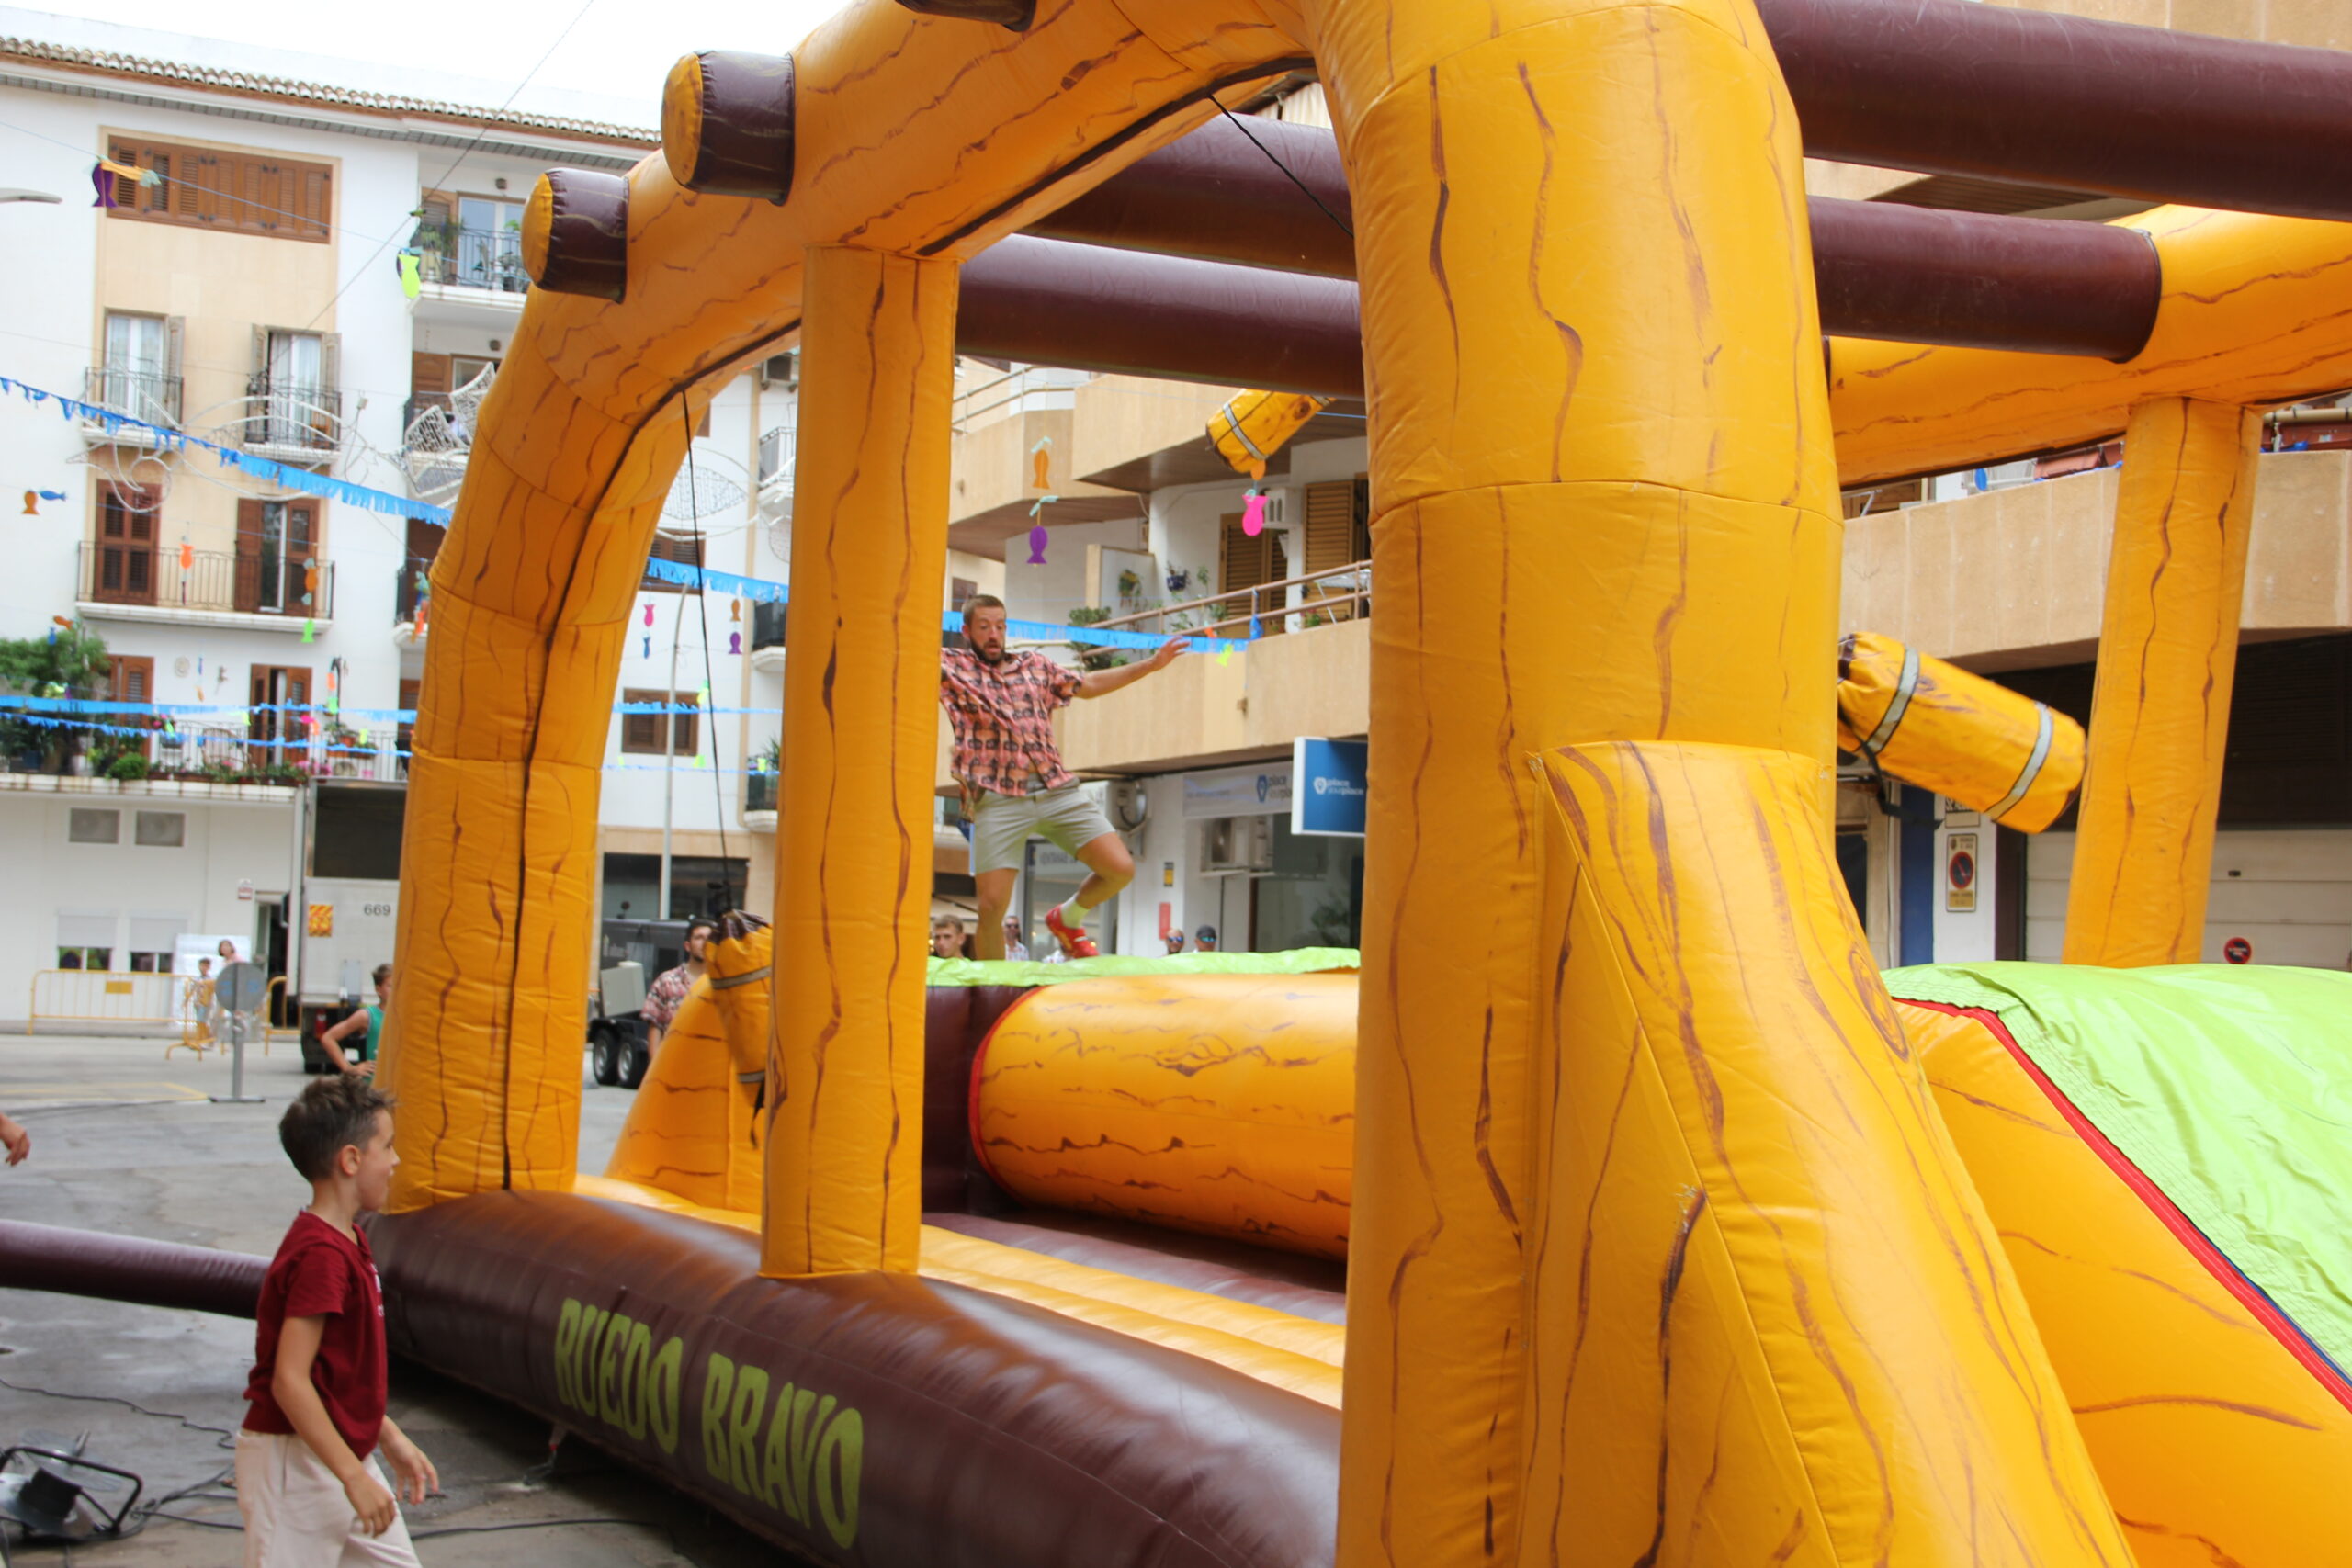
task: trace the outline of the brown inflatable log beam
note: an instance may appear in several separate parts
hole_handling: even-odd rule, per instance
[[[1346,397],[1363,393],[1357,288],[1345,280],[1013,235],[966,263],[956,340],[960,353],[1090,370]],[[1816,266],[1825,326],[1843,335],[2128,359],[2146,339],[2156,315],[2158,269],[2153,245],[2138,231],[2044,220],[1986,218],[1847,202],[1818,202]]]
[[[1808,155],[1924,173],[2027,182],[2158,202],[2336,220],[2352,220],[2352,54],[2324,49],[2253,42],[1958,0],[1763,0],[1758,6],[1798,110]]]
[[[0,1219],[0,1287],[48,1292],[253,1318],[269,1259],[253,1255]]]
[[[2143,235],[2098,224],[1929,210],[1899,205],[1813,197],[1808,202],[1823,330],[1840,336],[2126,359],[2137,353],[2153,328],[2161,279],[2153,245]],[[1354,276],[1351,200],[1334,140],[1328,130],[1281,122],[1218,120],[1144,159],[1025,231],[1034,237],[1342,278]],[[1273,389],[1332,391],[1337,388],[1209,375]],[[1191,326],[1169,334],[1181,346]],[[1032,295],[1033,307],[1055,308]]]
[[[811,1561],[891,1568],[1244,1568],[1331,1562],[1337,1489],[1338,1413],[1216,1364],[976,1290],[887,1272],[761,1280],[756,1237],[707,1222],[564,1193],[485,1193],[371,1222],[370,1235],[385,1280],[390,1348],[557,1422]]]
[[[2251,42],[1953,0],[1760,0],[1759,8],[1799,109],[1806,153],[1816,157],[1935,174],[2001,179],[2224,209],[2343,220],[2352,212],[2352,55],[2324,49]],[[1031,229],[1036,234],[1187,254],[1182,235],[1216,232],[1253,254],[1209,253],[1224,260],[1351,276],[1351,212],[1336,141],[1327,130],[1251,118],[1246,128],[1222,118],[1159,151]]]

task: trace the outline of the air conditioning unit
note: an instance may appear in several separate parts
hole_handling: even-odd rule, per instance
[[[1124,777],[1112,780],[1108,785],[1106,804],[1108,814],[1114,827],[1123,833],[1137,832],[1145,824],[1148,816],[1148,797],[1144,781],[1136,778]]]
[[[1204,824],[1202,871],[1208,874],[1227,874],[1270,871],[1272,865],[1272,818],[1268,816],[1247,816],[1213,819]]]
[[[797,388],[797,352],[787,352],[772,356],[762,362],[758,374],[760,385],[763,389],[773,388]]]

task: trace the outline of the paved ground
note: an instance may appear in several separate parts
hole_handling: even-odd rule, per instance
[[[275,1121],[305,1080],[290,1047],[248,1060],[246,1087],[263,1104],[212,1103],[231,1084],[226,1061],[164,1051],[164,1040],[0,1034],[0,1103],[33,1133],[32,1159],[0,1172],[0,1216],[267,1254],[309,1191],[277,1148]],[[531,1417],[411,1365],[393,1365],[391,1412],[435,1461],[447,1495],[408,1513],[428,1568],[561,1562],[569,1568],[740,1568],[789,1559],[695,1504],[617,1467],[577,1439],[562,1445],[550,1477],[526,1479],[547,1457],[548,1430]],[[242,1391],[254,1344],[248,1321],[0,1289],[0,1448],[20,1443],[68,1449],[85,1437],[87,1455],[141,1474],[150,1496],[204,1486],[230,1464],[223,1438],[243,1418]],[[175,1502],[138,1538],[65,1551],[10,1543],[14,1563],[124,1568],[232,1568],[243,1561],[233,1496],[216,1484]],[[617,1136],[631,1094],[585,1082],[582,1164],[600,1171]]]

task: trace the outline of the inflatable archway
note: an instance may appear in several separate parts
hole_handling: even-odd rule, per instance
[[[704,1484],[807,1550],[846,1561],[1464,1563],[1494,1560],[2128,1562],[2131,1552],[1997,1239],[1841,897],[1826,837],[1839,479],[2006,456],[2035,432],[2102,434],[2164,400],[2226,406],[2352,381],[2343,231],[2312,219],[2152,215],[2165,286],[2146,349],[2128,363],[1838,344],[1824,379],[1793,105],[1747,0],[1326,0],[1315,5],[997,0],[932,17],[863,0],[784,61],[707,54],[672,75],[662,155],[620,178],[555,175],[532,198],[524,240],[538,282],[488,408],[445,552],[412,781],[390,1081],[404,1099],[402,1181],[384,1244],[417,1337],[498,1324],[492,1354],[547,1372],[549,1401],[698,1467]],[[923,1270],[924,966],[935,638],[958,263],[1268,83],[1311,63],[1325,82],[1354,200],[1376,519],[1372,788],[1342,1415],[1301,1390],[1329,1386],[1329,1362],[1155,1297],[1183,1339],[978,1267],[948,1280]],[[624,621],[665,488],[707,389],[797,333],[805,361],[758,1248],[649,1188],[583,1188],[573,1171],[597,773]],[[1021,1446],[1059,1456],[1050,1483],[1015,1462]]]

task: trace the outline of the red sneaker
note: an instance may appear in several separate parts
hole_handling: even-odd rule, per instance
[[[1049,908],[1046,917],[1046,927],[1059,942],[1065,956],[1071,958],[1091,958],[1099,955],[1099,949],[1096,943],[1085,935],[1083,929],[1069,927],[1064,919],[1059,905]]]

